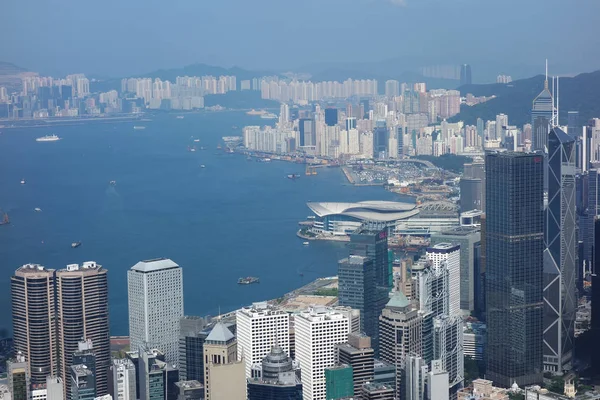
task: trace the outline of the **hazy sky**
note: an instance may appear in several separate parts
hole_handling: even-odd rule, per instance
[[[8,61],[32,70],[51,73],[81,72],[117,76],[148,72],[158,68],[177,67],[196,62],[227,66],[235,65],[279,71],[286,69],[302,70],[303,66],[317,63],[379,61],[394,58],[426,59],[423,63],[471,63],[475,74],[479,65],[492,65],[500,72],[510,73],[513,65],[542,65],[546,56],[564,73],[589,71],[600,68],[600,34],[593,23],[600,10],[600,0],[234,0],[107,0],[96,2],[81,0],[30,0],[22,1],[0,0],[0,61]]]

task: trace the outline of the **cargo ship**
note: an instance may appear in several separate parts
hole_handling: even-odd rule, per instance
[[[257,277],[243,277],[238,279],[238,284],[246,285],[250,284],[259,283],[259,278]]]

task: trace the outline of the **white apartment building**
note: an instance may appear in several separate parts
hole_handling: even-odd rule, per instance
[[[273,344],[278,343],[286,354],[290,354],[290,318],[287,312],[279,310],[265,302],[254,303],[250,306],[237,310],[236,315],[238,350],[237,354],[238,360],[244,359],[246,378],[251,378],[252,365],[261,363],[263,358],[269,353]]]
[[[455,316],[460,315],[460,246],[447,243],[439,243],[427,249],[426,255],[427,259],[431,261],[434,269],[438,269],[444,263],[449,273],[449,284],[448,288],[449,292],[448,307],[448,316]]]
[[[112,361],[111,372],[113,376],[113,385],[114,400],[136,400],[136,374],[135,367],[131,360],[127,359],[113,359]]]
[[[335,365],[335,345],[346,342],[350,328],[350,322],[346,314],[327,307],[315,307],[295,315],[295,340],[296,358],[302,367],[303,399],[308,400],[326,400],[326,390],[324,370]]]
[[[129,331],[130,335],[131,351],[137,352],[142,347],[156,348],[164,352],[167,363],[172,364],[178,364],[179,342],[179,321],[183,315],[183,292],[182,269],[170,259],[160,258],[151,260],[141,261],[134,265],[128,272]]]

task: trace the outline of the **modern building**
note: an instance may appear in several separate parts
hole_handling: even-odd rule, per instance
[[[338,123],[338,109],[334,107],[329,107],[325,109],[325,124],[328,126],[336,126]]]
[[[522,387],[542,381],[543,295],[543,262],[544,240],[543,199],[544,160],[542,154],[505,152],[501,153],[487,153],[486,158],[486,198],[487,204],[485,230],[486,254],[486,309],[488,341],[487,354],[487,376],[501,387],[509,387],[515,382]]]
[[[442,367],[448,376],[448,386],[450,391],[450,395],[453,399],[457,391],[463,387],[464,377],[463,324],[462,317],[458,316],[451,317],[444,315],[433,318],[433,358],[441,362]]]
[[[287,355],[279,345],[274,345],[271,350],[262,361],[260,377],[252,377],[247,379],[247,390],[248,400],[275,400],[279,399],[294,400],[302,400],[302,384],[300,378],[300,371],[289,356]]]
[[[185,316],[180,319],[179,357],[179,370],[180,380],[185,381],[198,381],[203,384],[204,380],[204,363],[203,348],[204,342],[210,331],[206,329],[208,321],[205,318],[193,316]]]
[[[431,369],[428,375],[428,381],[427,385],[428,391],[428,398],[432,400],[449,400],[450,395],[449,392],[449,380],[448,373],[444,369],[440,360],[433,360],[431,363]]]
[[[47,376],[57,376],[58,359],[56,325],[54,271],[37,264],[26,264],[16,270],[15,274],[11,280],[12,317],[14,348],[16,352],[20,352],[28,364],[28,369],[30,376],[30,383],[34,385],[45,384]]]
[[[248,307],[245,307],[236,311],[236,318],[238,350],[238,359],[244,358],[246,378],[251,378],[251,373],[252,365],[261,362],[265,356],[269,353],[273,345],[277,343],[287,355],[290,350],[289,345],[290,319],[289,314],[270,305],[266,302],[257,302]]]
[[[576,226],[575,151],[575,139],[556,126],[550,132],[548,140],[548,205],[546,209],[544,239],[545,243],[544,258],[544,370],[559,373],[570,369],[573,355],[574,333],[577,305],[577,264],[578,250]]]
[[[114,400],[136,400],[136,370],[131,360],[127,359],[113,359],[110,372],[112,376],[112,390],[110,392]]]
[[[463,64],[461,65],[460,76],[460,84],[463,85],[468,85],[472,84],[472,75],[471,66],[468,64]]]
[[[372,382],[374,378],[374,351],[371,346],[371,342],[370,337],[360,333],[350,333],[348,336],[348,342],[336,345],[337,353],[337,358],[336,362],[339,364],[349,365],[352,369],[354,392],[355,395],[360,395],[362,385],[368,382]]]
[[[478,210],[482,210],[482,180],[477,178],[470,178],[462,177],[459,184],[460,188],[460,206],[462,211]]]
[[[375,359],[374,368],[374,374],[373,383],[380,383],[385,385],[390,386],[395,388],[396,374],[396,368],[394,364],[386,362],[381,360]]]
[[[96,398],[98,391],[98,381],[97,379],[99,367],[94,347],[92,341],[88,339],[89,340],[83,340],[78,343],[78,349],[72,354],[71,365],[79,365],[83,366],[90,371],[94,379],[95,390]],[[71,378],[71,384],[66,386],[70,390],[67,394],[67,398],[73,397],[72,385],[74,381]],[[103,372],[108,373],[108,368]],[[73,370],[71,374],[73,379]],[[108,394],[108,387],[107,392]]]
[[[175,383],[178,390],[177,400],[204,400],[204,385],[196,380],[191,380],[187,381],[180,381]]]
[[[8,390],[12,397],[12,400],[30,400],[30,381],[29,366],[24,355],[20,352],[18,352],[15,358],[7,361],[7,376]]]
[[[47,400],[64,400],[64,392],[63,390],[64,386],[61,378],[49,376],[46,382],[46,396]]]
[[[238,349],[236,338],[226,326],[220,321],[214,325],[204,343],[205,387],[205,396],[206,400],[246,400],[245,363],[243,359],[239,360],[237,355]]]
[[[346,342],[350,331],[350,320],[346,314],[330,308],[322,307],[315,307],[299,313],[294,318],[296,338],[295,348],[296,354],[296,360],[300,363],[302,370],[303,396],[305,400],[326,400],[326,392],[325,369],[334,366],[336,357],[334,345]]]
[[[70,366],[78,363],[73,358],[75,352],[79,351],[82,338],[91,341],[95,358],[94,380],[96,387],[95,395],[100,396],[108,394],[108,372],[110,365],[110,339],[108,313],[108,287],[107,270],[95,262],[91,261],[81,264],[68,264],[65,269],[56,270],[57,331],[58,340],[59,370],[65,380],[65,393],[68,399],[71,395],[71,379],[65,379],[69,376]]]
[[[447,243],[437,243],[426,249],[426,257],[431,263],[433,269],[444,268],[448,269],[448,310],[445,314],[452,316],[456,316],[460,315],[461,283],[461,267],[460,258],[461,250],[460,245],[445,242]]]
[[[363,386],[361,392],[361,398],[364,400],[395,400],[394,393],[395,390],[393,386],[380,383],[368,383]]]
[[[592,337],[598,337],[600,334],[600,219],[595,219],[594,227],[596,234],[596,241],[594,245],[594,262],[592,274],[591,317],[591,325]],[[591,349],[590,350],[591,353],[592,367],[595,373],[600,373],[600,344],[598,341],[594,341]]]
[[[147,347],[159,349],[165,354],[166,362],[173,364],[178,364],[179,345],[179,327],[180,319],[183,315],[183,286],[182,269],[170,259],[160,258],[150,260],[140,261],[128,271],[129,330],[131,350],[135,352]]]
[[[324,372],[326,385],[326,400],[335,400],[353,398],[354,396],[353,370],[351,366],[344,364],[340,364],[326,368]]]
[[[381,356],[382,360],[396,366],[396,380],[395,384],[396,392],[396,396],[400,396],[404,386],[406,361],[410,355],[421,354],[422,348],[422,318],[418,310],[413,306],[402,292],[393,292],[388,303],[382,312],[380,319]]]
[[[484,362],[484,354],[486,346],[486,328],[485,324],[481,323],[467,322],[463,328],[463,348],[464,356],[472,359],[478,362]]]
[[[547,143],[547,139],[549,131],[549,126],[552,120],[554,99],[552,94],[549,89],[547,74],[546,72],[546,78],[544,82],[544,87],[538,96],[534,99],[531,112],[532,136],[532,150],[537,151],[545,151]]]
[[[175,383],[179,381],[179,374],[177,368],[161,360],[165,356],[159,350],[146,348],[138,350],[139,382],[139,399],[154,400],[177,400],[179,392]]]
[[[69,372],[70,370],[69,378],[72,382],[67,387],[71,389],[70,396],[70,400],[94,400],[96,396],[96,385],[94,372],[86,366],[81,364],[70,365]]]
[[[381,311],[376,306],[378,287],[376,284],[374,263],[372,259],[356,255],[352,255],[347,258],[343,259],[338,262],[338,301],[340,306],[345,306],[360,310],[361,314],[361,330],[368,335],[374,335],[377,329],[378,323],[378,317]]]
[[[479,262],[481,253],[481,235],[480,230],[474,227],[464,227],[460,226],[431,235],[431,244],[433,246],[445,242],[460,246],[460,309],[467,312],[475,310],[475,290],[478,285],[477,277],[480,272],[480,266]]]
[[[417,355],[411,355],[407,358],[405,370],[404,391],[404,400],[421,400],[426,399],[427,384],[428,368],[427,364],[423,358]]]

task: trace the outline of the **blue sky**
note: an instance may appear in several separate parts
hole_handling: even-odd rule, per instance
[[[408,59],[424,64],[472,63],[475,75],[479,65],[509,73],[518,65],[542,65],[547,56],[563,74],[600,69],[600,34],[594,31],[592,15],[599,15],[600,1],[594,0],[217,0],[106,0],[99,2],[68,0],[53,1],[47,0],[5,1],[0,7],[0,60],[15,63],[29,69],[50,73],[81,72],[117,76],[147,72],[159,68],[178,67],[195,62],[279,71],[290,69],[301,70],[308,65],[322,63],[348,64],[397,58]]]

